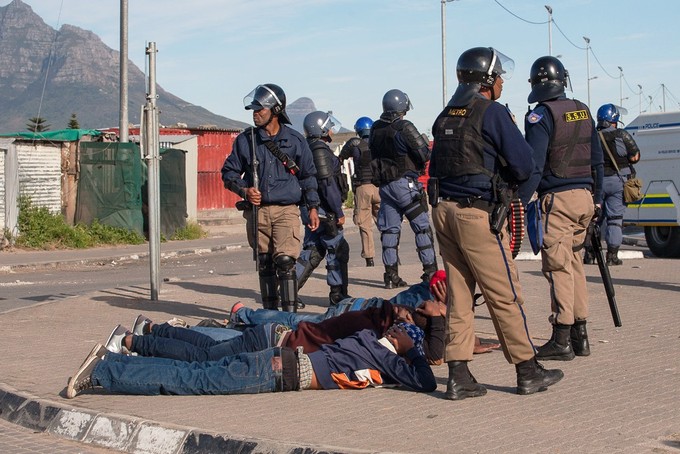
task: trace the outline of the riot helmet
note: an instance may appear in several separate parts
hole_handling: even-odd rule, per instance
[[[246,110],[259,110],[263,108],[270,109],[273,115],[278,115],[280,124],[292,124],[285,111],[286,103],[286,97],[284,92],[280,86],[268,82],[267,84],[259,85],[247,95],[244,98],[244,105]]]
[[[617,108],[614,104],[605,104],[600,107],[597,112],[597,118],[598,122],[618,123],[620,114]]]
[[[355,122],[354,129],[358,136],[362,138],[368,137],[370,134],[370,130],[373,124],[373,120],[368,117],[361,117]]]
[[[331,133],[338,133],[342,124],[332,115],[332,112],[315,111],[308,114],[303,121],[303,127],[307,137],[314,138],[329,138]]]
[[[398,89],[392,89],[384,94],[382,101],[383,113],[389,113],[396,114],[394,113],[404,114],[413,108],[413,106],[407,94]]]
[[[459,84],[449,104],[452,106],[460,106],[467,105],[482,87],[493,88],[497,78],[502,75],[505,80],[511,78],[514,68],[514,61],[499,51],[491,47],[476,47],[467,50],[460,55],[457,64],[456,73]]]
[[[533,64],[531,68],[529,82],[531,83],[532,89],[528,97],[528,102],[530,103],[546,101],[561,96],[565,93],[565,88],[570,88],[569,78],[569,74],[559,59],[551,56],[545,56],[537,59]]]

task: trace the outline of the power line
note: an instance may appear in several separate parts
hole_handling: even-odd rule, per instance
[[[538,22],[532,21],[527,20],[517,15],[511,11],[503,5],[497,0],[494,0],[497,4],[507,12],[516,18],[530,24],[541,25],[549,23],[549,21]]]
[[[38,111],[36,118],[40,119],[41,115],[42,105],[44,99],[49,72],[52,64],[53,57],[53,53],[55,49],[57,40],[59,35],[59,29],[60,19],[63,8],[63,0],[62,0],[60,4],[55,34],[48,55],[48,60],[44,78],[42,90],[39,102]]]

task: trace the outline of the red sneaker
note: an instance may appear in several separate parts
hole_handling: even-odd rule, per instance
[[[240,323],[240,321],[238,315],[238,311],[243,308],[245,307],[244,304],[239,301],[233,305],[230,311],[230,315],[229,322],[232,324],[236,324]]]

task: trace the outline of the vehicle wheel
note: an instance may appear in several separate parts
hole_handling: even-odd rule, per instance
[[[658,257],[665,258],[680,257],[680,227],[655,226],[657,227],[646,227],[644,228],[647,245],[652,253]]]

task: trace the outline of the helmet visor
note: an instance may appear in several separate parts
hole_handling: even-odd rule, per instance
[[[506,80],[511,78],[513,74],[515,66],[514,60],[508,57],[504,54],[496,49],[492,48],[493,52],[492,60],[489,66],[488,75],[496,74],[502,76],[503,79]]]
[[[328,131],[334,133],[332,134],[337,134],[341,128],[341,124],[339,120],[332,115],[332,112],[328,112],[327,116],[325,120],[321,126],[321,130],[325,132]]]
[[[259,85],[246,96],[245,96],[243,101],[246,110],[259,110],[263,108],[271,109],[278,105],[282,105],[281,101],[269,87],[263,85]]]

